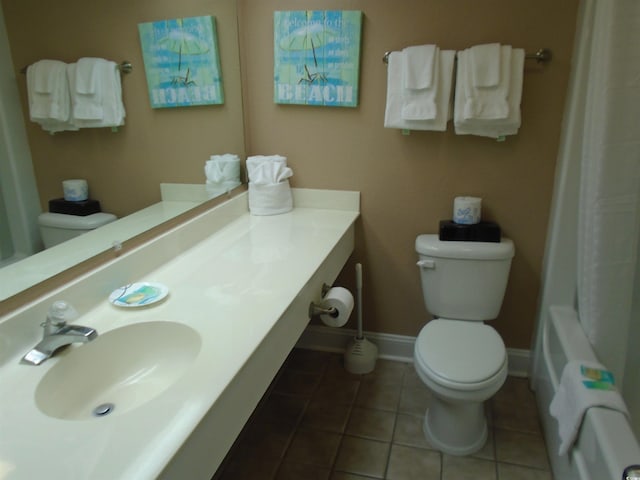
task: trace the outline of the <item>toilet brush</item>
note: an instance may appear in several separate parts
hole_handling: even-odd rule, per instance
[[[355,267],[356,271],[357,303],[357,335],[348,344],[344,354],[344,359],[345,369],[349,372],[355,374],[363,374],[372,372],[374,370],[378,352],[377,346],[366,339],[363,333],[362,308],[362,267],[359,262]]]

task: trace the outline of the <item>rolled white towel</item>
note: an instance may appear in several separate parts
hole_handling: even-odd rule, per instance
[[[253,215],[274,215],[286,213],[293,209],[293,201],[289,181],[287,180],[282,182],[267,184],[256,184],[249,181],[248,200],[250,213]]]

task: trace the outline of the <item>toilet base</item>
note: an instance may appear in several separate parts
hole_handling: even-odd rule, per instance
[[[480,450],[485,444],[488,434],[487,424],[484,412],[484,402],[447,402],[435,396],[426,412],[423,425],[424,434],[427,440],[432,446],[446,454],[461,456],[470,455]]]

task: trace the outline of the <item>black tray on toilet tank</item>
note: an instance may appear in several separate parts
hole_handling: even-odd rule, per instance
[[[101,209],[99,201],[90,199],[83,201],[68,201],[63,198],[49,200],[49,212],[56,213],[80,216],[87,216],[92,214],[101,212]]]
[[[439,223],[439,240],[444,241],[466,241],[489,242],[501,242],[501,230],[499,225],[494,222],[482,221],[477,224],[468,225],[466,224],[458,224],[450,220],[441,220]]]

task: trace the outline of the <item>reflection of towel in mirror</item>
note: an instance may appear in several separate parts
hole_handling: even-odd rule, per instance
[[[27,67],[27,91],[30,117],[31,121],[39,124],[43,129],[52,133],[67,130],[78,130],[70,122],[70,99],[66,73],[67,64],[56,60],[41,60]]]
[[[90,95],[79,93],[76,84],[78,77],[77,72],[78,64],[69,64],[67,68],[67,78],[71,95],[73,123],[81,128],[117,127],[123,125],[126,114],[122,98],[121,76],[118,66],[115,62],[102,59],[92,59],[95,77],[95,93]],[[97,118],[99,109],[95,106],[99,103],[102,109],[102,118]],[[76,112],[81,116],[75,116]]]
[[[210,198],[226,193],[240,185],[240,160],[238,156],[233,154],[223,154],[221,155],[212,155],[209,160],[205,163],[206,189]]]

